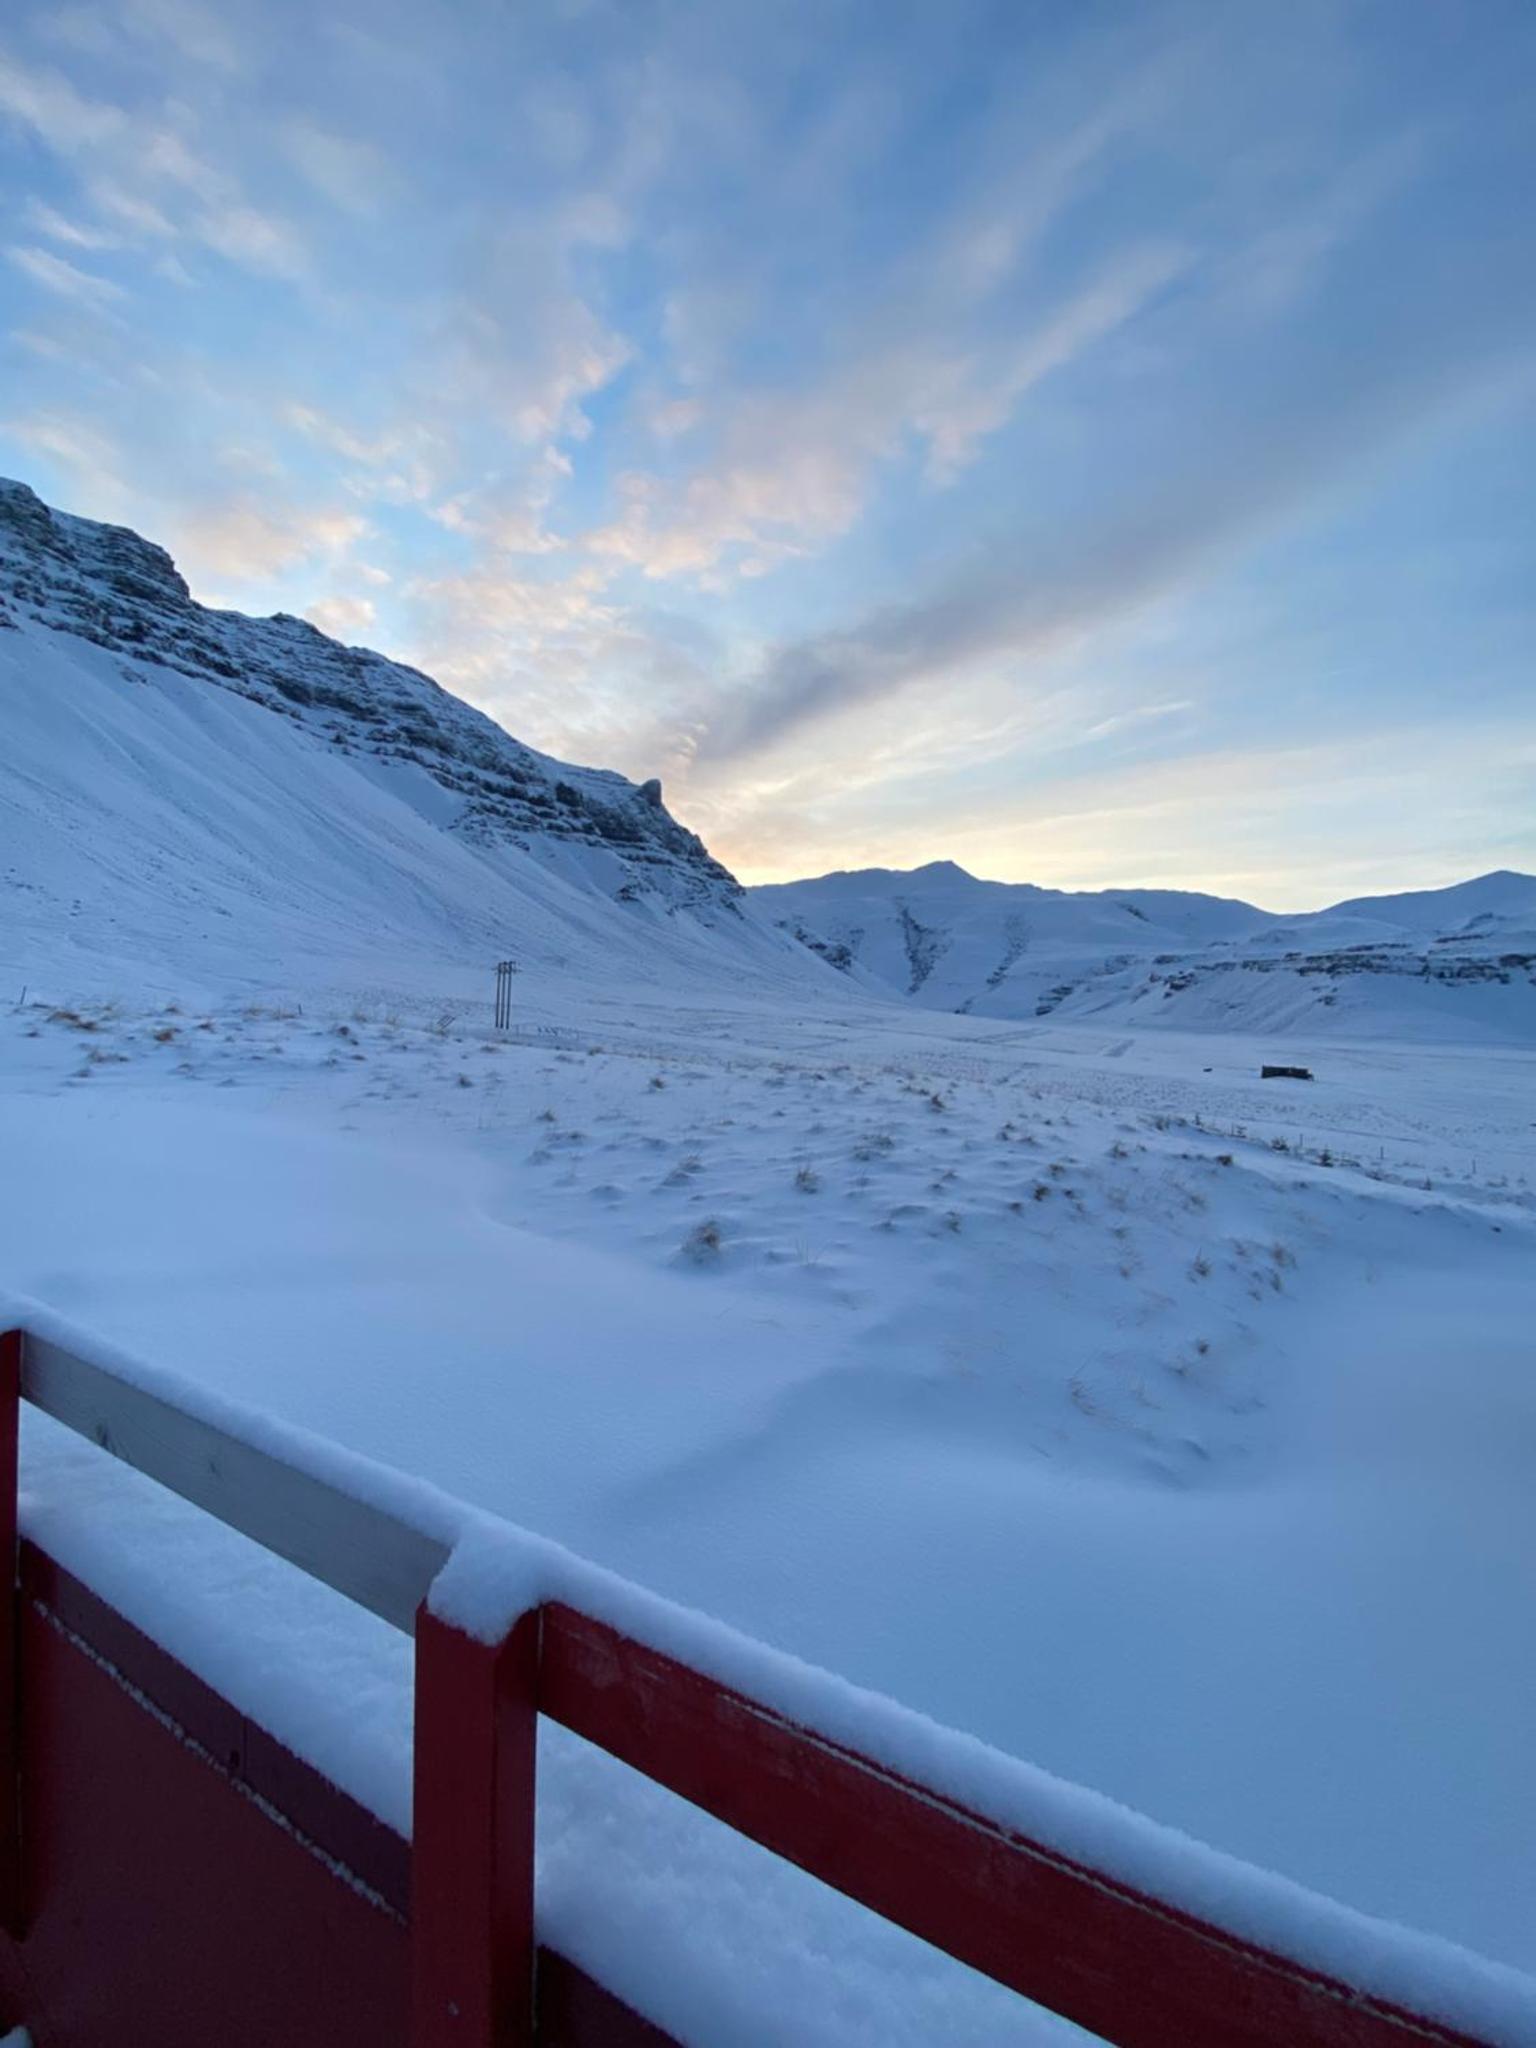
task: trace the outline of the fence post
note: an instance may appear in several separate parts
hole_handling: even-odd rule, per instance
[[[0,1928],[18,1940],[22,1932],[22,1855],[20,1835],[19,1664],[19,1590],[17,1576],[17,1474],[21,1372],[24,1337],[20,1329],[0,1332],[0,1568],[3,1572],[4,1601],[0,1611]]]
[[[412,1979],[411,2048],[532,2048],[535,2026],[533,1879],[538,1671],[542,1618],[538,1609],[523,1615],[500,1643],[487,1645],[434,1616],[423,1606],[417,1616],[411,1909]]]

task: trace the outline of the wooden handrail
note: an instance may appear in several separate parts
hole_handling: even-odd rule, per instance
[[[295,1467],[287,1461],[42,1337],[26,1334],[22,1350],[21,1393],[25,1400],[116,1457],[396,1627],[411,1633],[418,1609],[450,1553],[448,1544]]]
[[[1002,1984],[1123,2048],[1480,2048],[1476,2038],[1403,2009],[1199,1919],[907,1778],[585,1615],[554,1602],[543,1609],[538,1710],[866,1907]]]

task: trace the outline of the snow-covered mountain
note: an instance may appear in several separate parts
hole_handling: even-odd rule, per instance
[[[926,1007],[992,1017],[1082,1019],[1199,1029],[1305,1029],[1357,1034],[1491,1036],[1519,1041],[1536,1038],[1536,877],[1501,871],[1443,889],[1347,901],[1317,912],[1283,917],[1234,899],[1167,890],[1071,892],[981,880],[948,861],[906,872],[872,869],[751,890],[753,903],[833,966],[881,981]]]
[[[19,982],[137,986],[195,977],[219,985],[361,981],[402,986],[500,957],[650,984],[683,974],[706,983],[749,973],[793,986],[835,984],[835,978],[745,905],[741,886],[663,806],[660,785],[564,764],[529,749],[418,671],[334,641],[294,616],[255,619],[198,605],[166,552],[132,532],[52,511],[24,484],[0,482],[0,960]]]

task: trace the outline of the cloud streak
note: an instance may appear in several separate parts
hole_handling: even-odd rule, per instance
[[[123,289],[108,279],[85,271],[55,253],[32,246],[16,246],[5,251],[9,261],[47,291],[87,306],[102,307],[124,297]]]
[[[1269,369],[1262,384],[1187,413],[1154,472],[1117,483],[1113,498],[1096,497],[1074,523],[1038,532],[1029,546],[1000,548],[978,566],[916,599],[880,606],[851,627],[780,644],[715,713],[696,750],[699,761],[719,764],[779,749],[805,726],[870,707],[919,687],[958,690],[979,667],[1003,671],[1027,692],[1031,663],[1181,587],[1286,518],[1295,517],[1440,417],[1536,365],[1529,337],[1536,303],[1533,280],[1477,267],[1446,294],[1443,276],[1405,305],[1387,306],[1371,344],[1348,356],[1308,354]]]

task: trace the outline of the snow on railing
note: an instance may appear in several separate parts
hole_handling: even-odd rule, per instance
[[[381,1466],[117,1353],[30,1307],[0,1352],[27,1401],[416,1638],[415,1820],[412,1859],[413,2048],[537,2040],[533,1879],[536,1725],[541,1713],[936,1947],[1124,2048],[1486,2043],[1511,2048],[1536,2041],[1536,1982],[1443,1941],[1373,1919],[1237,1860],[640,1589],[550,1543]]]
[[[23,1351],[22,1396],[31,1404],[385,1620],[409,1632],[418,1607],[450,1553],[450,1545],[251,1440],[249,1429],[244,1436],[39,1335],[29,1334]]]

